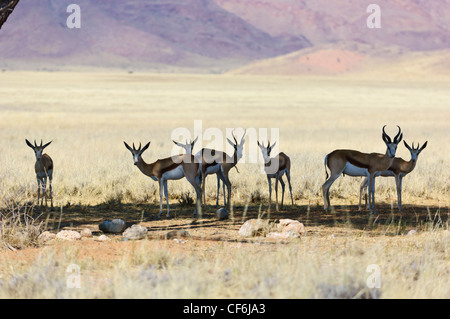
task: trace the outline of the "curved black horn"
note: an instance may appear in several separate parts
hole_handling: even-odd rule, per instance
[[[398,143],[397,144],[401,141],[402,137],[401,129],[397,124],[397,126],[399,130],[397,134],[394,138],[394,143]]]
[[[237,140],[234,134],[234,130],[233,128],[232,135],[233,136],[236,146],[238,144]]]
[[[133,151],[136,151],[135,145],[133,141]]]
[[[42,147],[43,143],[42,138],[41,140],[40,147]]]
[[[391,143],[391,138],[386,134],[385,129],[386,125],[384,125],[382,129],[383,134],[382,135],[383,140],[387,143]]]

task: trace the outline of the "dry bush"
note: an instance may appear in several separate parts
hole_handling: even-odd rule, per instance
[[[15,250],[30,247],[37,247],[41,244],[38,238],[42,231],[43,225],[42,221],[39,221],[39,217],[36,218],[32,217],[34,209],[34,205],[29,203],[21,203],[14,200],[10,200],[3,204],[3,208],[0,212],[0,248],[7,248],[11,250]]]

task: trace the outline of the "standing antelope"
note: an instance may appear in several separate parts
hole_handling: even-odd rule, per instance
[[[272,158],[270,156],[271,151],[277,142],[270,146],[270,140],[268,143],[266,148],[263,143],[260,144],[258,140],[257,143],[261,150],[263,155],[265,164],[265,169],[269,186],[269,213],[271,208],[271,198],[272,192],[271,179],[274,178],[276,179],[275,187],[276,197],[276,209],[278,212],[278,181],[280,181],[282,188],[281,208],[283,205],[284,196],[285,188],[285,184],[282,177],[285,173],[286,175],[289,186],[290,193],[292,205],[294,204],[292,193],[292,189],[290,179],[290,168],[291,164],[290,159],[285,153],[281,152],[276,156]],[[274,168],[271,166],[275,164]]]
[[[160,193],[160,211],[158,215],[159,219],[163,210],[163,191],[166,199],[167,209],[167,217],[169,217],[170,211],[167,184],[167,180],[178,180],[184,177],[189,181],[194,188],[196,192],[197,199],[195,215],[201,215],[201,193],[199,164],[194,162],[194,156],[186,154],[169,157],[170,158],[159,159],[153,163],[147,164],[142,158],[142,154],[150,145],[149,141],[141,150],[141,143],[137,150],[133,142],[133,149],[124,141],[125,146],[133,154],[134,165],[136,165],[144,175],[148,176],[154,180],[158,181]]]
[[[227,199],[225,202],[225,187],[224,190],[224,204],[231,209],[231,183],[228,176],[231,169],[236,166],[243,154],[243,149],[245,141],[245,131],[239,143],[238,143],[233,130],[232,134],[234,142],[227,138],[228,143],[233,146],[234,150],[233,156],[228,156],[225,152],[204,148],[195,155],[196,158],[201,159],[202,183],[202,190],[204,198],[204,202],[206,205],[205,186],[206,175],[217,174],[218,179],[217,190],[216,205],[218,205],[218,195],[220,187],[220,178],[227,189]]]
[[[401,197],[402,191],[402,179],[408,174],[415,168],[418,156],[421,152],[427,145],[427,140],[421,148],[419,143],[415,149],[414,147],[414,143],[412,144],[412,148],[404,141],[405,147],[410,151],[411,157],[411,161],[406,161],[401,158],[395,157],[393,162],[388,170],[383,171],[375,173],[375,177],[381,176],[383,177],[387,177],[391,176],[395,177],[396,186],[398,202],[398,210],[401,211],[402,207]],[[361,202],[363,193],[365,194],[368,185],[368,181],[367,177],[361,182],[360,191],[359,207],[361,210]],[[365,173],[361,176],[367,176]],[[366,205],[367,203],[367,197],[366,199]]]
[[[36,176],[38,184],[38,188],[37,205],[39,205],[40,194],[42,189],[41,207],[43,204],[43,200],[45,196],[45,203],[47,208],[47,196],[46,189],[47,177],[49,180],[49,187],[51,203],[51,210],[53,210],[52,180],[53,166],[53,162],[50,156],[46,154],[43,154],[43,150],[53,141],[48,142],[47,144],[43,145],[42,140],[38,147],[35,139],[34,143],[34,147],[26,138],[25,140],[27,145],[34,150],[36,158],[35,169]]]
[[[182,148],[186,151],[186,154],[192,154],[193,148],[198,138],[198,137],[192,142],[188,142],[186,139],[186,144],[181,143],[173,140],[173,143]],[[218,176],[221,174],[216,174],[217,180],[217,185],[216,202],[216,206],[218,206],[219,197],[220,189],[220,184],[221,178]],[[195,156],[195,157],[197,161],[201,166],[201,152],[198,152]],[[206,172],[206,176],[210,174],[213,174],[213,167],[209,167]],[[226,206],[225,189],[225,183],[222,183],[223,188],[224,200],[224,206]]]
[[[375,186],[375,180],[374,176],[378,172],[387,170],[391,165],[394,159],[398,144],[402,139],[403,135],[399,126],[397,126],[399,130],[393,141],[391,139],[385,132],[386,124],[382,130],[382,138],[386,145],[387,149],[385,154],[373,153],[363,153],[353,150],[336,150],[325,156],[325,168],[327,176],[327,179],[322,188],[324,200],[324,210],[330,210],[329,189],[335,180],[343,173],[352,176],[362,168],[367,170],[367,176],[369,180],[369,210],[371,213],[375,213],[375,198],[374,194]],[[330,170],[330,176],[328,179],[327,165]]]

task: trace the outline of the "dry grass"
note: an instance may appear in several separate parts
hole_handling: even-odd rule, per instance
[[[55,140],[45,151],[54,159],[54,195],[56,207],[67,203],[96,204],[118,197],[124,202],[146,202],[158,199],[158,185],[140,173],[132,163],[132,158],[121,142],[153,141],[144,157],[148,162],[170,155],[175,146],[171,141],[171,133],[175,128],[184,127],[193,132],[194,120],[203,120],[203,131],[210,127],[225,128],[280,128],[279,149],[291,156],[294,196],[297,204],[322,202],[320,188],[325,178],[323,159],[326,154],[337,148],[350,148],[368,152],[384,152],[384,145],[381,139],[381,127],[386,123],[393,131],[397,123],[403,128],[405,140],[411,143],[429,141],[428,146],[420,156],[416,169],[404,181],[404,203],[420,204],[427,198],[447,205],[450,186],[448,156],[450,152],[446,138],[448,130],[450,83],[443,81],[369,79],[276,77],[163,75],[104,73],[45,73],[5,72],[0,90],[2,115],[0,155],[1,197],[11,197],[14,193],[26,192],[30,201],[36,192],[36,182],[33,170],[34,155],[24,142],[25,138],[34,139]],[[230,177],[235,186],[233,195],[236,201],[244,203],[256,196],[266,199],[268,195],[266,178],[257,164],[245,164],[243,159],[239,166],[240,175],[233,169]],[[332,194],[344,198],[349,205],[357,203],[360,178],[341,178],[333,185]],[[392,201],[396,198],[394,179],[378,179],[377,184],[377,198],[381,201]],[[170,182],[169,192],[174,201],[192,188],[186,181]],[[214,198],[216,182],[214,178],[208,178],[208,196]],[[409,152],[400,144],[398,155],[409,160]],[[250,147],[255,149],[254,142],[247,138],[245,156],[249,154]]]

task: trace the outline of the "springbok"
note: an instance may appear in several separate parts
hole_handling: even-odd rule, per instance
[[[204,198],[204,202],[206,205],[205,184],[206,176],[212,174],[217,174],[218,180],[217,186],[218,186],[217,190],[216,205],[218,205],[218,195],[220,187],[220,179],[227,188],[227,200],[225,200],[225,187],[224,190],[224,205],[229,207],[231,210],[231,183],[229,179],[229,173],[232,168],[237,166],[238,161],[242,158],[246,129],[244,133],[239,143],[238,143],[233,130],[232,134],[234,142],[227,138],[228,143],[233,146],[234,150],[233,156],[229,156],[224,152],[206,148],[204,148],[195,155],[196,159],[201,159],[202,185],[202,190]]]
[[[25,139],[27,145],[32,148],[35,153],[36,158],[35,169],[36,176],[38,184],[38,188],[37,205],[39,205],[40,194],[42,190],[41,207],[43,204],[43,200],[45,196],[45,204],[47,208],[47,196],[46,189],[47,177],[49,180],[49,187],[51,203],[51,210],[53,210],[52,180],[53,166],[53,162],[51,158],[48,154],[43,154],[43,150],[53,142],[51,141],[43,145],[42,139],[39,147],[36,143],[36,139],[33,146],[27,139]]]
[[[333,183],[342,173],[353,176],[363,168],[367,170],[367,176],[369,180],[369,209],[370,213],[375,213],[375,198],[374,194],[375,186],[375,180],[374,176],[378,172],[387,170],[391,165],[394,159],[398,144],[402,139],[403,135],[399,126],[397,126],[399,130],[393,141],[391,139],[385,132],[386,124],[382,130],[382,138],[386,145],[387,149],[385,154],[373,153],[363,153],[353,150],[336,150],[326,155],[324,163],[327,176],[327,179],[323,185],[322,188],[324,200],[324,210],[330,210],[329,189]],[[330,170],[330,177],[328,177],[327,165]]]
[[[395,157],[393,162],[388,170],[383,171],[375,173],[375,177],[381,176],[383,177],[387,177],[391,176],[395,177],[396,186],[398,203],[398,210],[401,211],[402,209],[402,203],[401,199],[402,191],[402,179],[414,169],[418,160],[418,156],[421,152],[427,145],[427,140],[421,148],[419,143],[415,149],[414,142],[411,147],[404,141],[405,147],[410,151],[411,157],[411,161],[406,161],[401,158]],[[368,181],[367,177],[365,177],[362,182],[360,187],[360,191],[359,208],[361,211],[361,202],[363,194],[366,194],[366,190],[368,185]],[[360,176],[367,176],[367,174],[361,174]],[[366,201],[367,206],[367,198],[365,195]]]
[[[283,207],[284,194],[285,190],[285,184],[282,177],[285,173],[286,175],[289,186],[290,193],[292,205],[294,205],[292,193],[292,188],[290,180],[290,170],[291,162],[289,157],[285,153],[281,152],[276,156],[272,158],[269,156],[272,150],[276,143],[270,145],[270,140],[265,148],[264,144],[257,141],[257,143],[261,150],[264,160],[265,170],[269,186],[269,213],[271,209],[271,198],[272,192],[271,179],[274,178],[276,179],[275,185],[276,199],[276,209],[278,212],[278,181],[280,181],[282,189],[281,207]],[[275,164],[273,168],[273,164]]]
[[[160,193],[160,211],[158,215],[159,219],[163,211],[163,191],[166,199],[167,209],[167,217],[170,217],[170,210],[167,183],[168,180],[178,180],[185,177],[194,188],[196,193],[197,200],[196,205],[196,209],[194,215],[201,216],[201,198],[200,175],[199,164],[194,161],[194,157],[188,154],[184,154],[170,157],[158,160],[148,165],[142,158],[142,154],[150,145],[149,141],[142,149],[140,144],[137,150],[133,142],[133,149],[124,141],[125,146],[133,154],[134,165],[136,165],[144,175],[148,176],[155,181],[158,181]]]
[[[186,140],[186,144],[184,144],[180,142],[173,141],[174,144],[184,149],[187,155],[188,154],[192,154],[193,149],[198,137],[191,142]],[[216,174],[217,180],[217,185],[216,202],[216,206],[218,206],[219,197],[220,189],[220,184],[221,178],[218,176],[221,174]],[[201,152],[198,152],[195,156],[196,160],[201,164]],[[209,167],[206,172],[206,176],[213,173],[214,168],[213,167]],[[224,198],[224,206],[226,206],[225,189],[225,183],[222,183]]]

